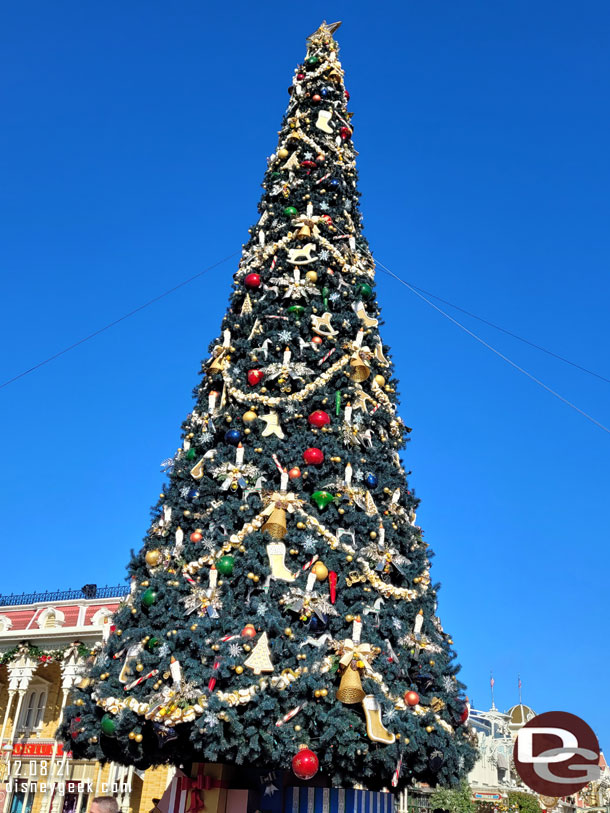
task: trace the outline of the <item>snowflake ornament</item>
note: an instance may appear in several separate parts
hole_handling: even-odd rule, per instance
[[[449,675],[445,675],[442,679],[442,684],[445,692],[450,693],[455,693],[457,689],[457,684],[453,677]]]
[[[310,535],[305,538],[303,543],[303,547],[306,552],[311,553],[315,552],[317,545],[317,541],[315,537]]]
[[[319,259],[324,261],[328,260],[330,256],[330,252],[326,249],[322,249],[319,253]]]
[[[241,645],[236,643],[232,643],[229,647],[229,652],[230,656],[235,658],[239,657],[242,653],[242,649]]]
[[[207,727],[211,728],[215,727],[219,725],[219,721],[216,715],[212,712],[207,712],[204,717],[204,722]]]
[[[284,343],[290,342],[293,336],[292,337],[292,332],[287,330],[281,330],[278,334],[278,340]]]
[[[183,486],[180,490],[180,494],[182,498],[186,499],[188,497],[190,490],[191,490],[189,486]]]

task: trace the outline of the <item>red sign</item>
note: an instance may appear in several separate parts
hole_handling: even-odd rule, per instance
[[[54,743],[43,743],[29,742],[27,743],[15,743],[13,746],[12,757],[53,757]],[[56,756],[61,757],[64,753],[62,743],[57,743],[55,752]]]

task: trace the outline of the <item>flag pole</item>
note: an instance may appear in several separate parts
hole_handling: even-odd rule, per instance
[[[490,679],[491,697],[492,703],[491,710],[496,710],[494,699],[494,687],[495,681],[493,677],[493,672],[490,672]]]

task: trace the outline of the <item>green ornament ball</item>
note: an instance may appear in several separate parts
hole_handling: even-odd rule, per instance
[[[319,63],[319,57],[314,55],[315,56],[308,57],[306,60],[306,64],[314,66],[315,65]]]
[[[286,206],[284,210],[284,214],[289,217],[292,217],[297,215],[298,213],[297,209],[293,206]]]
[[[116,732],[116,723],[113,717],[107,714],[105,714],[102,718],[100,723],[100,727],[103,734],[107,736],[113,736]]]
[[[147,588],[141,597],[141,602],[143,606],[147,608],[151,606],[155,603],[157,596],[156,592],[151,588]]]
[[[191,448],[186,453],[186,458],[187,460],[191,460],[195,459],[196,455],[196,453],[195,449]]]
[[[291,305],[287,310],[288,313],[294,314],[298,317],[299,317],[303,314],[305,309],[304,306],[300,305]]]
[[[159,645],[161,642],[159,638],[157,637],[152,637],[147,641],[146,646],[149,651],[153,651],[155,647]]]
[[[317,506],[321,510],[334,501],[334,497],[329,492],[325,491],[317,491],[312,494],[311,499]]]
[[[226,555],[219,558],[216,563],[216,567],[218,571],[221,575],[228,576],[232,574],[234,566],[234,556]]]
[[[368,299],[372,296],[373,292],[372,287],[367,283],[360,283],[357,288],[358,294],[364,299]]]

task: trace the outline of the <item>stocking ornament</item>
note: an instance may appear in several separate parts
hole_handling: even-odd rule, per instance
[[[275,542],[267,545],[266,548],[269,560],[272,578],[278,580],[291,582],[295,580],[296,575],[291,573],[285,566],[286,547],[283,542]]]

